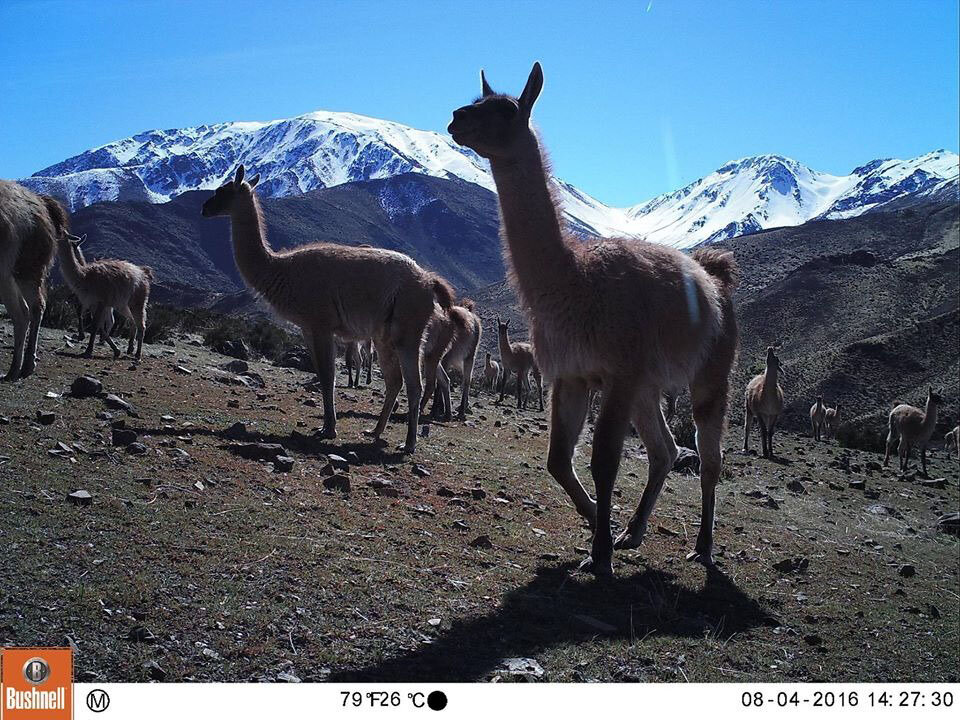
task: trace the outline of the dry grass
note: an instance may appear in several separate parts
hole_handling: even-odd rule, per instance
[[[306,374],[253,363],[268,384],[264,391],[219,384],[205,368],[228,360],[201,348],[148,346],[139,369],[98,356],[86,362],[61,349],[63,333],[45,331],[40,371],[23,383],[0,386],[0,472],[0,577],[0,645],[76,645],[79,680],[141,681],[150,678],[142,663],[155,659],[170,680],[224,681],[273,680],[286,671],[306,680],[482,680],[492,678],[505,657],[535,657],[548,680],[833,681],[956,681],[958,676],[958,543],[932,529],[938,513],[958,509],[958,463],[939,454],[930,472],[947,480],[946,490],[921,488],[917,480],[867,468],[880,457],[788,434],[778,435],[779,463],[731,452],[742,443],[735,429],[727,440],[727,470],[718,494],[718,574],[683,561],[698,531],[699,483],[691,476],[670,475],[642,551],[616,554],[614,581],[605,585],[573,572],[590,540],[564,495],[545,472],[547,424],[543,414],[496,406],[489,394],[480,395],[469,423],[434,424],[412,460],[391,453],[403,427],[391,424],[388,449],[373,448],[360,432],[373,425],[380,389],[338,390],[341,437],[333,443],[312,440],[310,432],[322,423],[319,395],[305,389]],[[91,373],[135,405],[140,418],[125,418],[148,448],[142,456],[112,446],[102,400],[58,397],[80,373]],[[237,420],[245,422],[251,435],[286,445],[297,462],[290,474],[229,454],[224,431]],[[646,468],[641,448],[631,439],[621,471],[615,521],[624,524],[638,501]],[[348,496],[324,490],[321,473],[327,454],[357,452]],[[784,575],[772,566],[788,558],[807,558],[807,572]],[[80,487],[94,494],[90,507],[71,506],[64,496]],[[589,484],[589,449],[583,448],[577,468]],[[49,427],[34,422],[40,408],[57,414]],[[70,456],[50,455],[58,441],[74,447]],[[849,478],[865,479],[867,491],[849,489]],[[785,487],[797,478],[807,491],[798,495]],[[397,498],[372,487],[389,480]],[[427,478],[413,474],[412,461],[429,470]],[[910,579],[898,574],[907,563],[917,571]],[[9,323],[1,323],[0,336],[9,344]],[[470,545],[485,534],[493,547]],[[145,627],[148,642],[130,639]]]

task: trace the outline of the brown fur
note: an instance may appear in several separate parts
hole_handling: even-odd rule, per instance
[[[366,360],[364,350],[358,341],[352,341],[345,344],[344,355],[346,367],[348,375],[348,387],[353,388],[359,387],[361,370],[366,366]]]
[[[140,360],[146,324],[147,308],[153,273],[150,267],[141,267],[123,260],[104,259],[82,264],[78,260],[74,242],[80,239],[65,235],[58,240],[58,256],[63,277],[84,308],[93,311],[94,322],[84,357],[91,357],[95,340],[98,333],[105,338],[117,358],[121,352],[110,336],[115,311],[131,322],[127,354],[133,354],[136,341],[135,359]]]
[[[462,374],[462,392],[458,416],[461,420],[470,412],[469,397],[476,352],[482,333],[481,321],[472,311],[473,301],[461,301],[449,309],[436,311],[427,329],[424,344],[424,361],[425,389],[421,405],[422,412],[431,396],[435,398],[431,416],[448,420],[452,419],[452,409],[450,397],[450,382],[448,372],[456,367]]]
[[[506,385],[511,373],[515,373],[517,377],[516,393],[517,397],[517,409],[523,409],[527,407],[529,392],[531,388],[530,381],[531,372],[538,387],[540,411],[544,411],[542,375],[537,364],[532,345],[527,342],[510,342],[508,332],[509,320],[502,322],[498,316],[497,320],[498,330],[498,343],[500,352],[502,372],[500,388],[500,402],[504,400]]]
[[[825,426],[826,435],[827,439],[835,437],[838,429],[840,420],[839,411],[839,403],[833,408],[827,408],[825,414],[824,422]]]
[[[816,401],[811,407],[809,413],[811,422],[812,432],[815,441],[820,441],[825,429],[827,410],[823,402],[823,396],[817,396]]]
[[[421,370],[421,344],[425,328],[437,304],[444,308],[453,304],[453,293],[446,281],[420,268],[412,259],[400,253],[380,249],[316,243],[278,252],[268,246],[260,206],[253,189],[260,176],[246,182],[242,165],[233,180],[225,183],[202,207],[206,217],[225,215],[230,217],[235,260],[245,283],[262,296],[281,317],[300,326],[313,356],[323,391],[324,423],[323,436],[336,437],[336,415],[334,403],[335,337],[350,340],[374,338],[386,386],[382,412],[371,435],[378,439],[384,430],[401,388],[406,384],[409,408],[404,451],[415,451],[422,385]]]
[[[888,420],[888,430],[884,466],[888,465],[892,448],[899,435],[898,455],[900,472],[907,472],[910,454],[914,446],[919,446],[923,474],[927,475],[926,460],[926,448],[937,422],[938,409],[943,397],[931,387],[928,392],[925,409],[921,410],[907,404],[900,404],[891,411]]]
[[[501,366],[499,362],[493,361],[489,352],[485,356],[485,361],[482,382],[484,388],[488,388],[495,393],[498,388],[501,380]]]
[[[483,98],[455,111],[449,129],[455,141],[489,159],[498,191],[505,258],[530,324],[536,363],[553,384],[548,470],[567,491],[580,513],[596,526],[589,565],[595,573],[610,574],[613,545],[610,523],[612,495],[626,433],[632,419],[638,429],[651,459],[648,484],[635,515],[617,541],[617,547],[635,547],[641,541],[652,509],[678,451],[660,408],[661,391],[690,385],[701,459],[702,515],[694,556],[706,563],[712,562],[714,492],[722,464],[720,444],[727,404],[728,377],[736,355],[737,331],[730,292],[737,278],[733,258],[713,251],[699,254],[702,262],[670,248],[639,241],[606,239],[582,244],[562,228],[547,161],[528,118],[544,82],[540,65],[536,63],[519,99],[493,93],[483,79]],[[602,388],[602,406],[594,434],[591,468],[597,490],[597,504],[585,493],[571,461],[587,412],[589,388]]]
[[[749,450],[749,436],[752,430],[753,422],[756,418],[761,433],[762,455],[766,458],[773,458],[773,439],[778,419],[783,410],[784,402],[784,394],[778,380],[781,369],[780,361],[776,353],[776,347],[767,347],[766,369],[764,373],[756,376],[748,383],[745,395],[744,453]]]
[[[71,299],[75,305],[78,326],[77,339],[79,342],[83,342],[85,336],[84,321],[84,316],[91,314],[84,307],[76,295],[71,295]],[[104,344],[107,337],[113,335],[118,321],[114,316],[113,309],[110,308],[109,316],[104,325],[111,327],[108,333],[102,327],[99,331],[100,337],[100,344]],[[87,262],[81,247],[86,238],[86,235],[81,238],[76,239],[71,243],[74,256],[78,265],[86,265]],[[152,272],[149,268],[141,268],[145,270],[150,270],[148,277],[152,281],[153,277]],[[97,333],[97,329],[93,327],[92,332]],[[90,321],[93,322],[92,316]]]
[[[960,424],[952,430],[945,434],[945,448],[949,456],[950,455],[955,454],[958,459],[960,459]]]
[[[5,306],[14,326],[14,344],[10,368],[3,380],[12,381],[29,376],[36,368],[39,332],[46,305],[46,280],[53,258],[56,241],[66,230],[68,225],[67,214],[59,203],[51,197],[36,194],[13,182],[0,180],[0,300]]]

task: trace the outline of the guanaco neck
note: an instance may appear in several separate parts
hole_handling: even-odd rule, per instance
[[[60,266],[61,272],[69,285],[75,288],[82,283],[84,275],[84,266],[79,264],[73,246],[58,244],[57,252],[60,262]]]
[[[521,293],[528,303],[548,286],[565,285],[569,281],[563,271],[574,266],[574,253],[564,240],[556,207],[551,193],[547,167],[536,134],[531,130],[520,151],[512,158],[491,159],[491,169],[498,193],[503,231],[501,235]]]
[[[251,189],[240,192],[234,201],[231,214],[231,232],[235,261],[239,271],[249,285],[261,293],[265,290],[272,272],[276,257],[266,242],[261,211],[255,194]]]
[[[776,392],[778,385],[778,370],[776,365],[767,364],[765,368],[764,381],[764,392]]]
[[[506,328],[500,328],[498,332],[499,347],[501,355],[501,358],[508,362],[512,360],[513,356],[513,352],[509,342],[508,333]]]
[[[937,404],[928,396],[925,408],[925,413],[923,425],[925,431],[931,430],[936,426],[938,411]]]

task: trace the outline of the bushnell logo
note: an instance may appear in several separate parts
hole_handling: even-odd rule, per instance
[[[72,716],[72,653],[70,648],[2,648],[0,654],[0,720],[70,720]]]
[[[26,681],[33,685],[41,685],[49,679],[50,673],[50,666],[42,657],[35,657],[28,660],[23,667],[23,675]]]

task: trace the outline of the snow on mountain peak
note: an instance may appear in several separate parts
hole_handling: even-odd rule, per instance
[[[49,167],[21,181],[30,188],[65,198],[72,209],[101,201],[125,200],[163,202],[188,190],[213,189],[229,178],[239,163],[262,176],[257,192],[266,197],[295,195],[340,184],[415,173],[466,181],[496,192],[486,161],[445,135],[353,113],[318,110],[300,116],[266,122],[232,122],[144,132],[87,151]],[[632,236],[684,248],[776,226],[796,225],[817,217],[842,218],[880,209],[890,203],[952,200],[957,198],[958,154],[940,149],[909,160],[883,159],[870,162],[841,177],[819,172],[777,153],[751,156],[726,163],[712,173],[680,189],[628,208],[611,208],[568,183],[557,180],[557,193],[569,224],[578,233],[605,236]],[[389,214],[417,212],[431,199],[392,191],[380,199]]]

